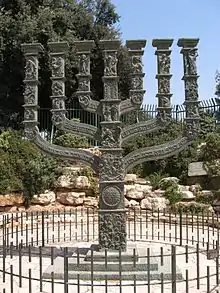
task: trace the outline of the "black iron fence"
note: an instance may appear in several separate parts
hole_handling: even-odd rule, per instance
[[[95,209],[86,208],[62,211],[8,214],[2,216],[0,224],[0,292],[6,293],[19,292],[37,293],[42,292],[62,292],[66,293],[73,292],[81,293],[86,292],[138,292],[159,293],[202,292],[207,293],[220,291],[219,284],[219,216],[212,213],[202,213],[198,214],[167,211],[160,211],[154,212],[143,210],[128,210],[127,215],[127,232],[129,261],[125,261],[126,254],[122,251],[116,252],[116,259],[112,261],[112,252],[106,250],[102,252],[102,257],[96,250],[96,244],[98,240],[98,214]]]

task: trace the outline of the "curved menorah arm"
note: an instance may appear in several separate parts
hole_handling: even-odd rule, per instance
[[[70,120],[65,117],[63,121],[62,128],[62,130],[64,130],[75,135],[82,135],[95,140],[100,141],[100,130],[96,127],[92,125],[86,124],[84,123],[74,122]]]
[[[133,137],[144,134],[155,132],[158,130],[165,128],[165,124],[163,125],[158,124],[158,122],[156,118],[146,121],[142,122],[125,127],[124,128],[122,131],[121,137],[122,139],[122,143]]]
[[[86,165],[90,166],[94,171],[98,173],[99,171],[99,167],[101,160],[98,156],[88,151],[80,149],[69,148],[67,147],[62,147],[48,142],[42,138],[37,127],[35,127],[35,129],[30,131],[26,134],[27,138],[28,138],[34,142],[40,150],[49,155],[54,156],[63,160],[74,161],[78,161],[85,164]]]
[[[130,153],[126,156],[124,157],[125,171],[127,172],[134,167],[139,164],[149,161],[157,160],[172,156],[178,153],[183,150],[194,141],[186,137],[181,137],[171,141],[160,145],[149,147],[144,148],[136,150]]]

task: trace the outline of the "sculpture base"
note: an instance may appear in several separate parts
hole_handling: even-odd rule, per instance
[[[160,264],[160,257],[152,251],[150,257],[146,257],[147,244],[139,246],[138,247],[133,243],[129,243],[126,252],[106,251],[95,251],[98,246],[91,245],[86,254],[80,254],[77,261],[76,254],[68,258],[68,279],[79,279],[83,281],[89,280],[100,281],[119,281],[117,280],[126,281],[132,281],[135,279],[136,281],[157,280],[161,280],[161,275],[163,272],[163,280],[172,280],[172,268],[170,258],[164,257],[164,263],[162,267]],[[47,279],[51,279],[51,274],[53,271],[55,279],[64,280],[64,259],[61,257],[57,257],[54,262],[54,266],[49,266],[43,274],[43,278]],[[177,266],[175,277],[178,280],[182,280],[183,276]]]

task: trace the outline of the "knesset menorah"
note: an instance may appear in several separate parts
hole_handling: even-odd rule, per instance
[[[122,143],[135,136],[157,131],[166,127],[170,119],[171,105],[170,81],[172,76],[170,72],[172,39],[156,39],[151,43],[156,49],[157,62],[158,100],[158,114],[156,118],[146,121],[123,127],[120,119],[121,115],[140,108],[145,92],[143,88],[143,81],[144,77],[142,59],[146,40],[130,40],[126,42],[132,68],[131,85],[129,96],[126,100],[121,100],[118,89],[119,78],[117,74],[117,54],[120,44],[119,40],[100,40],[100,45],[103,50],[104,66],[104,74],[102,78],[104,90],[103,99],[98,102],[92,99],[92,94],[90,90],[90,83],[91,77],[90,70],[91,52],[94,47],[93,40],[75,42],[79,62],[78,85],[79,83],[77,94],[80,105],[84,110],[99,114],[102,118],[99,128],[86,124],[67,120],[65,106],[65,57],[69,45],[65,42],[49,43],[52,77],[51,75],[52,85],[52,120],[56,127],[77,135],[82,135],[100,141],[101,157],[85,150],[62,147],[49,143],[42,138],[38,130],[38,57],[43,48],[40,44],[36,43],[21,45],[26,61],[25,73],[24,112],[25,136],[31,140],[45,153],[70,161],[78,161],[90,166],[99,174],[100,193],[99,210],[99,249],[105,249],[126,251],[126,211],[124,203],[124,175],[135,166],[147,161],[160,159],[174,155],[186,148],[199,135],[199,103],[198,99],[197,68],[196,64],[198,39],[179,39],[177,44],[181,49],[183,59],[185,94],[185,101],[186,113],[184,134],[173,141],[163,144],[136,150],[123,157]]]

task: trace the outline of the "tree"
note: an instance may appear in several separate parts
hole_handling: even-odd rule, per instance
[[[68,41],[70,46],[67,59],[66,72],[67,81],[66,86],[67,103],[73,100],[77,85],[76,77],[77,69],[75,55],[75,49],[73,42],[77,40],[91,39],[95,40],[96,46],[92,53],[92,58],[91,71],[93,75],[92,84],[91,88],[95,99],[99,100],[102,95],[102,81],[100,77],[103,75],[103,63],[101,51],[99,47],[99,39],[107,39],[120,38],[120,33],[116,27],[119,17],[113,4],[108,0],[83,0],[81,1],[73,0],[1,0],[0,5],[1,9],[0,14],[0,34],[3,39],[3,49],[2,47],[3,60],[2,69],[0,75],[0,106],[4,114],[10,116],[14,113],[18,113],[22,116],[23,93],[24,61],[20,46],[23,42],[40,42],[45,48],[45,53],[41,54],[40,59],[40,68],[39,77],[40,81],[39,96],[39,103],[42,108],[51,108],[51,102],[49,98],[51,91],[50,70],[47,45],[49,41]],[[127,51],[121,47],[119,55],[119,73],[120,77],[119,86],[119,91],[123,97],[128,95],[129,87],[129,70]]]

